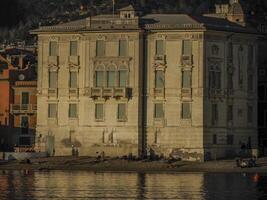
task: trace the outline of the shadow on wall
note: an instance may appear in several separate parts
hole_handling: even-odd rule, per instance
[[[14,147],[21,147],[19,146],[25,147],[29,147],[34,145],[35,143],[35,136],[36,132],[35,129],[29,129],[15,128],[11,128],[7,126],[0,126],[0,151],[14,151]]]

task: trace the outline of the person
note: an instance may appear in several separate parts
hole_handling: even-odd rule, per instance
[[[72,155],[74,158],[75,154],[75,150],[74,145],[70,146],[72,147]]]

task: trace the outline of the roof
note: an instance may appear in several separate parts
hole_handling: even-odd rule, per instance
[[[125,7],[124,7],[118,10],[121,11],[133,11],[136,9],[132,6],[134,5],[129,5]]]
[[[122,19],[119,18],[119,15],[111,16],[113,15],[101,15],[95,16],[57,25],[53,26],[45,26],[33,31],[32,33],[55,32],[76,32],[93,31],[97,31],[132,30],[137,30],[144,29],[153,30],[153,29],[157,30],[161,29],[162,30],[188,30],[192,29],[207,30],[205,29],[215,30],[235,32],[239,32],[256,33],[256,29],[254,29],[231,22],[226,19],[222,18],[218,18],[209,16],[193,16],[186,14],[150,14],[140,18],[132,19],[135,23],[129,23],[129,19],[124,23]],[[90,22],[90,27],[86,24]]]

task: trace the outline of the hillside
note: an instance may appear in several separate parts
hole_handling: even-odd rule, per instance
[[[60,23],[79,18],[91,15],[95,15],[101,13],[112,13],[112,0],[1,0],[0,15],[0,42],[6,42],[8,43],[17,40],[31,40],[31,36],[29,36],[28,31],[41,25],[48,25]],[[145,12],[160,13],[188,13],[199,14],[211,11],[216,3],[228,2],[228,0],[116,0],[115,8],[120,8],[131,3],[140,5]],[[244,0],[244,1],[249,13],[253,13],[253,15],[264,16],[267,12],[267,1],[263,0]]]

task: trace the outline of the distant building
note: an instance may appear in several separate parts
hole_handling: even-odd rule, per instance
[[[205,160],[238,155],[242,148],[256,156],[258,147],[257,126],[257,78],[258,32],[246,24],[246,17],[241,5],[237,0],[218,9],[216,14],[207,16],[191,16],[184,14],[154,14],[144,15],[130,6],[119,10],[119,15],[101,15],[54,26],[41,27],[31,33],[38,34],[38,89],[37,146],[43,151],[47,151],[52,155],[70,155],[73,148],[77,148],[81,155],[92,155],[104,151],[106,156],[119,156],[131,154],[138,156],[153,154],[179,157],[186,160]]]
[[[8,49],[1,53],[0,58],[0,129],[0,150],[14,150],[14,146],[21,147],[29,147],[33,145],[35,141],[36,111],[37,109],[36,86],[37,87],[35,65],[36,63],[34,54],[29,52],[21,51],[18,49]]]

